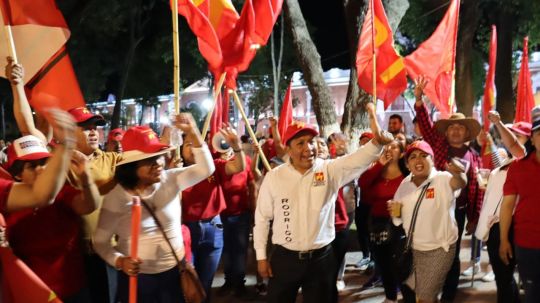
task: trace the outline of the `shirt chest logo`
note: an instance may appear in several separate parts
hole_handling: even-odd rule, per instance
[[[426,199],[434,199],[435,197],[435,195],[434,188],[428,188],[426,191],[426,195],[425,193]]]
[[[326,183],[325,176],[323,172],[315,172],[314,175],[313,186],[324,186]]]

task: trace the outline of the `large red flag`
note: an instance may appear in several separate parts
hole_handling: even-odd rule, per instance
[[[223,123],[229,123],[229,119],[230,101],[230,97],[229,90],[230,89],[226,88],[223,90],[222,105],[222,117],[221,119]]]
[[[285,132],[288,126],[292,123],[293,119],[293,115],[292,110],[293,110],[292,99],[292,78],[285,95],[278,122],[278,130],[282,139],[284,138]]]
[[[454,85],[456,42],[458,30],[459,8],[460,4],[460,0],[451,0],[450,5],[445,15],[430,38],[425,41],[410,55],[405,58],[405,66],[410,77],[414,79],[421,75],[425,76],[429,82],[424,90],[425,94],[444,116],[448,116],[454,109]]]
[[[62,302],[50,288],[23,262],[17,257],[9,247],[5,247],[5,219],[0,214],[0,229],[1,237],[4,243],[0,247],[0,259],[2,270],[1,274],[2,286],[2,297],[0,298],[3,303],[60,303]]]
[[[518,81],[517,88],[517,92],[516,113],[514,121],[517,122],[523,121],[531,123],[531,111],[535,104],[534,96],[532,88],[531,77],[529,69],[528,60],[528,37],[524,37],[523,51],[520,71]]]
[[[495,73],[496,67],[497,45],[497,35],[496,26],[492,25],[492,32],[489,53],[489,67],[486,79],[484,91],[483,102],[483,122],[485,131],[489,131],[490,123],[488,117],[489,112],[494,109],[495,105]]]
[[[378,98],[383,100],[386,108],[406,89],[407,85],[406,73],[404,65],[403,58],[397,54],[393,46],[394,44],[393,34],[389,25],[381,0],[371,0],[366,14],[359,41],[356,59],[356,66],[358,73],[358,85],[367,92],[373,95],[373,60],[376,60],[376,94]]]
[[[253,43],[258,44],[262,46],[266,44],[271,33],[273,29],[275,23],[280,13],[282,8],[283,0],[253,0],[253,7],[255,15],[255,28],[253,32]]]

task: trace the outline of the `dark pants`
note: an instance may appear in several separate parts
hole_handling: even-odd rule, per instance
[[[192,246],[193,263],[203,286],[207,294],[207,302],[210,302],[210,297],[213,279],[219,263],[223,247],[223,226],[220,217],[218,216],[208,221],[186,222],[191,234]]]
[[[390,300],[397,300],[397,289],[399,284],[396,271],[397,264],[396,264],[394,243],[390,240],[388,243],[377,245],[372,245],[373,258],[379,273],[382,279],[384,289],[386,298]]]
[[[366,258],[370,257],[369,235],[368,226],[368,220],[370,213],[370,206],[360,202],[355,211],[355,222],[357,229],[357,236],[360,247],[362,254],[362,258]]]
[[[515,249],[517,262],[518,266],[518,270],[524,287],[525,293],[525,303],[539,302],[540,298],[540,249],[532,249],[521,247],[516,244]]]
[[[455,218],[457,223],[458,229],[458,239],[456,243],[456,251],[453,263],[451,268],[447,275],[443,289],[441,300],[448,301],[453,301],[456,295],[459,282],[460,273],[461,273],[459,256],[462,237],[464,230],[465,226],[466,214],[466,208],[460,208],[462,209],[456,207],[455,214]],[[471,259],[475,261],[479,260],[481,249],[479,241],[473,237],[472,244],[474,248],[474,253],[471,254],[472,258]]]
[[[489,238],[487,242],[488,252],[490,263],[494,272],[497,289],[497,302],[502,303],[515,303],[520,302],[519,295],[519,290],[516,282],[514,278],[515,263],[515,259],[510,259],[510,263],[508,266],[502,262],[499,256],[500,232],[499,224],[497,223],[491,227],[489,234]],[[510,231],[510,239],[512,239],[512,231]]]
[[[275,244],[275,248],[270,263],[272,269],[273,275],[269,280],[269,285],[267,298],[267,302],[272,303],[292,303],[296,301],[298,289],[302,287],[303,302],[316,303],[328,303],[333,301],[334,292],[336,281],[335,272],[336,265],[331,244],[312,253],[311,257],[308,255],[299,256],[299,252],[288,250],[281,246]]]
[[[251,221],[252,215],[248,211],[239,215],[233,216],[222,216],[223,228],[223,237],[224,243],[222,256],[224,267],[225,281],[235,286],[243,285],[245,283],[244,279],[246,270],[247,254],[249,242],[249,235],[251,228]]]
[[[335,276],[334,280],[337,281],[338,276],[340,267],[342,262],[343,262],[348,248],[348,244],[349,226],[347,226],[346,229],[340,231],[336,231],[335,238],[331,243],[335,260]],[[334,302],[338,302],[338,291],[335,282],[334,287],[333,293],[334,291]]]
[[[137,277],[137,303],[184,303],[182,291],[180,284],[180,277],[178,267],[173,267],[173,268],[161,273],[153,274],[139,274]],[[129,276],[122,272],[119,272],[118,277],[118,302],[123,303],[129,302]]]
[[[85,267],[87,280],[87,285],[89,290],[91,302],[98,303],[111,302],[109,299],[109,287],[107,269],[105,261],[100,257],[96,254],[88,254],[84,256]]]

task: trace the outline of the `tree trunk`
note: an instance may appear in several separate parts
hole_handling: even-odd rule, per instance
[[[337,123],[335,107],[330,90],[323,77],[323,71],[319,54],[310,36],[303,16],[299,5],[298,0],[285,0],[285,17],[292,34],[294,47],[308,87],[312,97],[313,106],[321,135],[326,137],[332,133],[339,131],[339,127]]]
[[[456,51],[456,62],[455,89],[456,103],[458,110],[467,116],[471,116],[473,107],[475,103],[475,99],[473,85],[472,56],[472,52],[474,40],[479,21],[480,14],[477,0],[467,0],[462,2],[460,10],[459,30]]]
[[[272,32],[271,37],[271,56],[273,79],[274,88],[273,86],[274,93],[273,95],[274,103],[274,115],[279,117],[279,85],[281,78],[281,70],[283,54],[284,38],[284,27],[285,29],[283,14],[281,14],[280,19],[280,40],[278,58],[276,63],[275,52],[274,35],[274,31]]]
[[[497,20],[497,32],[498,36],[497,43],[497,54],[495,82],[497,93],[496,99],[497,109],[501,116],[502,121],[506,123],[512,122],[515,115],[515,108],[512,69],[512,50],[514,34],[515,18],[507,9],[500,8]]]

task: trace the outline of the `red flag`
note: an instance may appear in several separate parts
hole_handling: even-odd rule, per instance
[[[376,94],[378,98],[383,100],[386,108],[406,89],[407,85],[406,73],[403,58],[397,54],[393,46],[394,42],[393,38],[393,34],[389,25],[381,0],[371,0],[366,14],[359,41],[356,59],[356,65],[358,73],[358,85],[367,92],[373,95],[373,62],[375,53],[376,67]]]
[[[262,46],[266,45],[269,37],[272,32],[275,23],[278,17],[281,12],[283,0],[253,0],[253,6],[255,17],[255,25],[252,39],[254,43]]]
[[[285,95],[278,122],[278,130],[281,136],[281,138],[284,138],[285,132],[288,126],[292,123],[293,119],[293,115],[292,110],[293,110],[292,101],[292,94],[291,90],[292,84],[292,79],[287,89],[287,91]]]
[[[2,276],[2,302],[7,303],[63,303],[50,288],[23,262],[17,257],[9,247],[0,247],[0,259],[2,270],[1,274]],[[2,237],[5,237],[5,221],[2,215],[0,215],[0,222]]]
[[[39,72],[26,86],[27,93],[29,97],[30,104],[38,111],[51,107],[58,107],[67,111],[74,108],[86,106],[79,84],[72,66],[71,61],[64,46],[60,51],[52,57],[49,61]],[[52,103],[48,100],[55,100],[56,102]]]
[[[483,116],[484,130],[489,132],[490,123],[488,117],[489,111],[493,110],[495,106],[495,73],[496,67],[497,45],[497,35],[496,26],[492,25],[492,32],[489,53],[489,67],[486,79],[484,91],[483,102]]]
[[[460,4],[460,0],[452,0],[450,5],[445,15],[431,37],[422,43],[415,52],[405,58],[405,64],[408,74],[414,79],[423,74],[429,82],[424,90],[425,94],[444,116],[449,115],[454,109],[454,85],[456,42],[458,30],[459,8]]]
[[[518,81],[517,88],[517,92],[516,113],[514,121],[518,122],[522,121],[531,123],[531,111],[535,104],[534,96],[532,88],[531,77],[529,69],[528,58],[528,37],[524,37],[523,51],[520,71]]]
[[[218,37],[208,17],[208,0],[198,3],[198,5],[194,4],[192,0],[180,0],[178,3],[178,13],[186,18],[188,24],[192,31],[197,37],[200,52],[207,62],[210,67],[217,68],[222,64],[222,53]]]
[[[223,91],[222,104],[222,117],[221,119],[223,123],[229,123],[229,121],[230,97],[228,88],[225,88]]]
[[[0,14],[1,22],[0,55],[0,62],[5,65],[5,58],[9,55],[8,46],[6,40],[5,25],[11,25],[14,42],[19,63],[23,65],[25,69],[24,83],[26,84],[45,64],[53,55],[59,51],[68,39],[70,35],[69,29],[61,13],[58,9],[54,0],[0,0],[0,8],[3,14]],[[5,77],[4,73],[0,73],[1,77]]]

